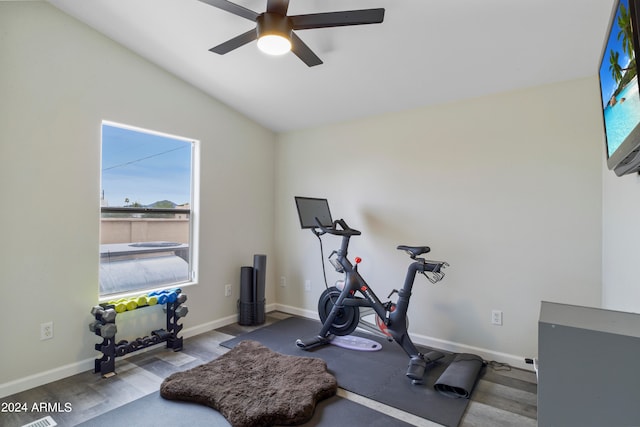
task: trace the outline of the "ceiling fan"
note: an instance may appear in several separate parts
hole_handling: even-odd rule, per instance
[[[258,47],[263,51],[270,54],[277,55],[291,51],[309,67],[320,65],[322,61],[292,30],[299,30],[380,23],[383,21],[385,9],[381,8],[321,13],[290,16],[287,15],[289,0],[268,0],[266,11],[261,14],[226,0],[200,0],[200,1],[246,19],[256,22],[256,28],[248,31],[210,49],[211,52],[223,55],[250,42],[257,40]]]

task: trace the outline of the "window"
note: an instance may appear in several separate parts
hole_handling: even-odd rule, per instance
[[[108,122],[102,122],[101,184],[100,265],[99,279],[101,296],[128,293],[142,293],[147,290],[175,286],[195,281],[196,224],[197,184],[196,166],[198,143],[193,140]]]

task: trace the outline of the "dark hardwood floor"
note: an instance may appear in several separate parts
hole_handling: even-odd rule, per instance
[[[228,350],[218,343],[256,328],[234,324],[207,333],[185,339],[183,351],[174,352],[161,346],[145,352],[116,360],[116,376],[106,379],[89,371],[0,399],[0,425],[7,427],[19,427],[48,416],[59,426],[73,426],[156,391],[165,377],[174,372],[191,368],[214,359]],[[537,425],[537,386],[535,373],[518,369],[489,366],[483,373],[477,384],[460,427],[482,426],[486,427],[513,426],[524,427]],[[436,426],[436,424],[343,390],[338,390],[341,396],[418,426]],[[266,325],[287,317],[285,313],[274,312],[268,314]],[[52,426],[45,421],[37,427]],[[53,412],[41,412],[37,409],[49,410]],[[356,419],[350,425],[358,426]]]

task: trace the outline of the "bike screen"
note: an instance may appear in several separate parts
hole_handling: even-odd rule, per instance
[[[316,219],[317,217],[323,227],[331,227],[333,223],[327,199],[304,197],[297,197],[296,195],[295,199],[302,229],[317,228],[318,226]]]

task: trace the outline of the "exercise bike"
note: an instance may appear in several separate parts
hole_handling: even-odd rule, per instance
[[[388,298],[397,293],[398,297],[396,302],[382,302],[358,272],[359,257],[354,259],[355,265],[347,258],[350,237],[361,235],[360,231],[350,228],[343,219],[332,221],[327,199],[295,197],[302,227],[310,229],[321,240],[322,235],[329,234],[342,237],[340,249],[333,251],[328,258],[338,273],[344,273],[344,282],[339,286],[329,287],[321,294],[318,305],[318,310],[322,325],[320,332],[314,337],[296,340],[296,346],[306,350],[330,343],[334,336],[349,335],[358,327],[376,334],[380,334],[400,345],[409,357],[409,362],[406,375],[415,384],[422,383],[426,366],[445,356],[436,350],[424,354],[418,351],[408,335],[407,311],[416,274],[423,274],[430,282],[435,284],[444,278],[443,268],[449,266],[448,262],[427,260],[419,256],[429,252],[430,248],[426,246],[411,246],[401,245],[396,248],[405,251],[413,261],[408,267],[403,287],[390,293]],[[376,324],[366,321],[365,318],[375,313]]]

